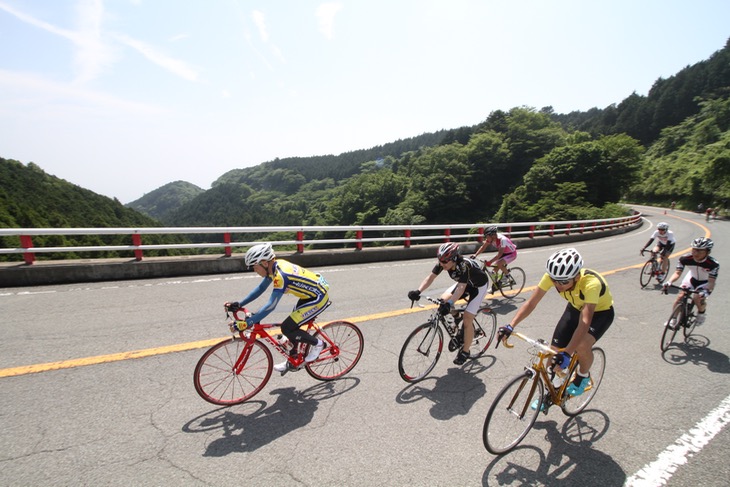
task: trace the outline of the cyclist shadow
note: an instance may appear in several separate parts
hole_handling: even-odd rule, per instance
[[[221,436],[207,444],[203,457],[221,457],[238,452],[252,452],[297,429],[304,427],[312,421],[321,401],[341,394],[359,385],[359,378],[344,378],[337,381],[319,383],[303,391],[299,391],[294,387],[286,387],[273,390],[270,394],[277,397],[271,405],[264,401],[252,401],[237,407],[235,411],[229,407],[217,409],[189,421],[182,429],[186,432],[196,432],[211,431],[217,429],[221,430]]]
[[[706,365],[709,371],[726,374],[730,373],[730,359],[727,355],[709,348],[710,339],[702,335],[693,334],[684,341],[673,346],[663,353],[663,357],[666,362],[673,365],[681,365],[687,363],[692,363],[695,365]]]
[[[396,403],[405,404],[425,400],[432,402],[430,414],[435,419],[444,421],[460,415],[466,415],[474,405],[486,392],[486,387],[483,381],[476,376],[480,373],[485,371],[489,368],[478,361],[487,358],[491,358],[491,366],[495,361],[494,357],[484,356],[479,359],[473,360],[461,367],[451,367],[445,376],[431,378],[427,378],[415,384],[411,384],[401,391],[396,398]],[[433,382],[433,387],[428,387],[429,382]]]
[[[521,297],[507,299],[500,297],[498,298],[494,297],[489,305],[490,309],[497,315],[506,315],[516,310],[521,302],[525,301],[525,298]]]
[[[626,472],[608,455],[594,448],[594,443],[604,436],[609,426],[609,420],[605,414],[596,410],[587,410],[567,420],[559,431],[557,422],[552,420],[535,422],[534,429],[545,431],[545,438],[551,447],[546,454],[538,447],[526,445],[517,447],[509,453],[496,458],[487,466],[482,481],[482,485],[548,485],[553,486],[596,485],[596,479],[601,479],[601,486],[623,486],[627,478]]]

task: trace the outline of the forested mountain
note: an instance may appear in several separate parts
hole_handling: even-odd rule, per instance
[[[0,227],[15,228],[153,227],[161,226],[160,222],[123,205],[117,200],[103,196],[46,173],[34,163],[26,165],[18,161],[0,158],[0,181],[4,182],[0,188]],[[55,236],[33,236],[34,245],[40,247],[110,245],[131,245],[130,235],[105,235],[91,236],[55,235]],[[131,252],[124,253],[108,252],[90,252],[75,254],[38,254],[38,258],[60,258],[133,256]],[[144,243],[177,243],[185,240],[175,236],[149,236]],[[0,237],[0,248],[21,247],[18,237]],[[21,260],[23,256],[2,254],[0,260]],[[157,255],[153,251],[148,255]]]
[[[163,222],[169,214],[195,198],[205,191],[201,188],[186,181],[176,181],[167,184],[147,194],[140,198],[125,205],[128,207],[150,216]]]

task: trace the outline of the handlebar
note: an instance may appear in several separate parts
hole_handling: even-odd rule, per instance
[[[554,350],[542,341],[534,339],[514,330],[510,335],[510,337],[515,336],[519,338],[544,352],[552,355],[556,355],[561,352]],[[501,340],[506,348],[512,348],[515,346],[506,341],[510,338],[508,337],[497,341],[497,346],[496,344],[495,349],[498,345]]]
[[[662,292],[666,294],[666,290],[671,287],[672,288],[678,289],[688,294],[698,294],[702,292],[704,290],[709,292],[709,290],[705,289],[691,289],[684,287],[671,284],[672,285],[668,285],[662,289]]]

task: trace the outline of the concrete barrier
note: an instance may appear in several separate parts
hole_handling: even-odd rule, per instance
[[[100,259],[45,261],[37,261],[33,264],[0,263],[0,287],[16,287],[157,278],[244,272],[243,253],[230,256],[200,256],[148,257],[141,261],[126,259]],[[351,249],[323,250],[308,250],[301,254],[281,252],[277,256],[306,267],[314,267],[429,258],[434,257],[440,244],[419,245],[408,248],[398,247],[381,247],[365,248],[358,251]],[[550,245],[558,245],[606,237],[624,233],[640,228],[644,224],[642,219],[638,224],[611,230],[580,233],[576,232],[569,235],[543,236],[532,238],[517,238],[513,240],[520,249]],[[462,253],[467,255],[475,251],[479,244],[474,242],[462,243]]]

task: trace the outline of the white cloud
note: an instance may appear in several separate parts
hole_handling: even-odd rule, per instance
[[[136,50],[150,61],[178,76],[190,81],[198,81],[198,72],[184,62],[167,56],[157,50],[153,47],[141,41],[134,39],[122,34],[113,34],[113,37],[124,44]]]
[[[334,18],[337,12],[342,9],[342,4],[335,2],[327,3],[322,4],[317,8],[316,15],[318,22],[320,32],[330,41],[334,36]]]
[[[266,26],[265,20],[265,16],[263,12],[256,10],[252,11],[252,17],[254,22],[257,27],[260,36],[263,42],[267,42],[269,38]]]

